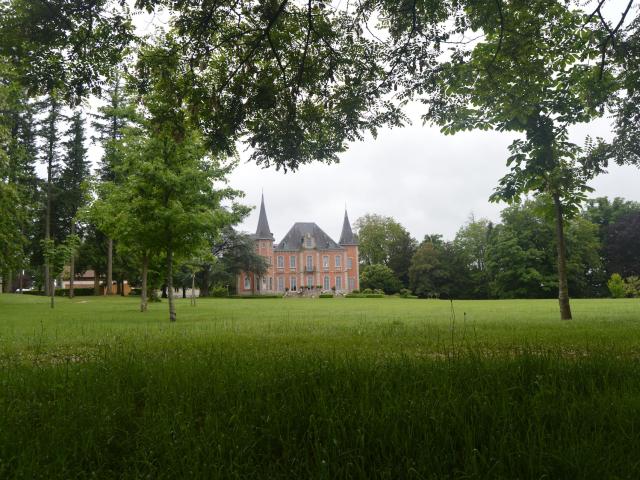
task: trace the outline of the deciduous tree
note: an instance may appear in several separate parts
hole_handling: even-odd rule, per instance
[[[516,201],[525,193],[550,196],[555,220],[559,301],[561,319],[572,319],[569,297],[565,229],[566,219],[575,213],[589,188],[587,184],[594,172],[581,163],[580,148],[568,140],[568,126],[589,120],[603,113],[602,107],[617,86],[609,70],[603,70],[595,60],[599,56],[598,39],[604,31],[584,14],[560,1],[538,0],[533,2],[495,2],[494,6],[470,4],[466,7],[470,27],[482,30],[483,38],[469,49],[465,46],[457,48],[431,79],[436,88],[429,88],[427,119],[441,125],[444,133],[475,129],[492,129],[517,132],[525,136],[512,142],[508,161],[511,171],[501,179],[492,200]]]

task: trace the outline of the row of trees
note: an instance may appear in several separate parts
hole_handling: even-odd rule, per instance
[[[45,100],[72,108],[92,95],[100,96],[121,70],[129,72],[136,117],[132,121],[139,137],[121,131],[118,145],[138,144],[141,157],[164,158],[162,182],[170,181],[159,204],[179,214],[198,210],[180,206],[171,181],[179,182],[182,161],[201,171],[219,167],[221,159],[233,155],[240,140],[252,147],[251,159],[264,166],[291,169],[310,161],[334,162],[350,142],[384,125],[401,126],[405,119],[401,109],[406,101],[417,100],[425,104],[424,120],[439,125],[445,134],[472,129],[491,129],[515,132],[508,159],[509,173],[500,181],[492,199],[518,203],[523,195],[540,196],[555,222],[553,231],[561,318],[570,319],[567,227],[589,189],[588,182],[612,161],[638,164],[639,72],[640,19],[630,0],[614,20],[602,14],[611,0],[576,1],[550,0],[484,2],[453,0],[399,2],[395,0],[366,0],[334,7],[323,0],[210,0],[204,1],[138,0],[130,8],[152,12],[165,8],[171,17],[168,28],[149,39],[135,38],[127,1],[11,0],[0,4],[0,110],[4,113],[0,130],[1,219],[1,269],[14,271],[28,236],[22,229],[25,217],[19,201],[21,192],[12,169],[17,157],[12,148],[16,135],[10,118],[15,98],[24,98],[28,104]],[[54,167],[51,139],[38,145],[39,156],[48,158],[42,244],[45,287],[76,242],[71,232],[64,240],[53,238]],[[603,115],[608,108],[615,114],[615,140],[610,143],[595,139],[582,148],[569,138],[569,126]],[[100,194],[107,203],[117,204],[114,189],[129,188],[117,183],[118,175],[125,179],[140,166],[124,151],[121,166],[105,161],[116,177]],[[172,270],[177,239],[167,239],[156,253],[167,257],[166,270]],[[125,249],[133,236],[106,222],[100,235],[119,236]],[[222,194],[212,187],[209,213],[221,211]],[[107,279],[112,278],[112,242],[107,240]],[[173,233],[181,231],[170,217],[163,220]],[[222,180],[223,171],[207,178]]]
[[[369,215],[358,220],[362,257],[361,282],[362,288],[379,288],[393,294],[407,288],[420,297],[487,299],[485,298],[551,298],[558,289],[558,276],[555,261],[556,246],[554,236],[553,219],[549,214],[547,202],[552,199],[541,197],[508,207],[502,211],[500,223],[494,224],[488,220],[471,218],[457,233],[453,241],[446,241],[439,235],[427,235],[420,244],[398,223],[391,218]],[[596,297],[609,295],[608,279],[615,274],[631,280],[640,275],[640,251],[637,247],[637,240],[640,236],[640,204],[617,198],[611,201],[605,197],[587,200],[578,215],[566,223],[568,286],[572,297]],[[402,253],[398,253],[398,245],[404,245]]]

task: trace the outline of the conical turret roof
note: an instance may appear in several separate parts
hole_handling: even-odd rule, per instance
[[[342,231],[339,242],[340,245],[358,245],[358,240],[356,235],[352,231],[348,216],[346,209],[345,210],[343,225]]]
[[[264,195],[262,195],[261,202],[258,224],[255,236],[256,240],[275,240],[270,230],[267,218],[264,200]]]

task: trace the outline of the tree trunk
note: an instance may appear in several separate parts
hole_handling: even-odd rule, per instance
[[[110,237],[108,240],[107,263],[107,271],[106,286],[105,295],[112,295],[112,284],[113,262],[113,241]]]
[[[147,312],[147,288],[148,266],[149,261],[147,253],[143,255],[142,270],[142,280],[141,295],[141,299],[140,312]]]
[[[47,200],[45,218],[45,239],[47,242],[50,238],[51,203],[52,203],[51,197],[52,193],[51,189],[52,175],[52,162],[49,158],[47,177],[48,175],[47,184]],[[49,258],[45,259],[44,272],[44,285],[45,295],[51,294],[51,277],[50,273]]]
[[[186,286],[184,285],[182,285],[182,298],[185,299],[187,298],[186,293]]]
[[[72,252],[70,260],[70,271],[69,273],[70,277],[69,282],[69,297],[70,299],[74,298],[74,287],[75,265],[75,252]],[[74,235],[75,233],[75,225],[72,220],[71,230],[71,234]]]
[[[200,290],[200,296],[207,297],[209,296],[209,275],[210,267],[209,265],[205,265],[202,270],[200,284],[199,286]]]
[[[167,251],[167,286],[169,306],[169,316],[170,322],[176,322],[176,316],[174,300],[173,275],[173,254],[172,249],[170,246]]]
[[[2,292],[5,293],[11,293],[13,280],[12,276],[12,272],[11,270],[7,270],[2,276]]]
[[[50,295],[50,306],[53,310],[54,307],[55,289],[55,279],[53,278],[51,278],[49,287]]]
[[[100,295],[99,284],[99,275],[98,271],[94,269],[94,294],[95,296],[99,296]]]
[[[195,288],[195,274],[192,274],[191,294],[191,305],[194,306],[196,305]]]
[[[571,320],[572,316],[570,306],[568,287],[567,262],[566,255],[566,248],[564,232],[563,210],[559,195],[555,192],[553,196],[555,214],[556,232],[557,254],[559,289],[559,300],[561,320]]]
[[[167,291],[167,285],[165,284],[164,283],[161,287],[161,298],[168,298]]]
[[[70,269],[69,290],[69,297],[70,299],[74,298],[74,287],[75,265],[75,259],[73,253],[70,260]]]

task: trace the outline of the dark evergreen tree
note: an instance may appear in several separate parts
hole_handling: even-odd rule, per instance
[[[126,92],[124,83],[120,74],[116,73],[111,83],[107,88],[102,98],[105,104],[98,108],[98,112],[94,117],[92,124],[98,135],[95,139],[100,143],[103,149],[103,153],[99,169],[99,177],[102,182],[118,183],[115,172],[122,162],[122,156],[118,142],[122,139],[123,131],[135,114],[135,109],[132,105]],[[113,276],[114,244],[113,239],[107,238],[106,282],[108,286],[106,293],[111,295],[112,291]]]
[[[58,183],[59,198],[57,211],[59,215],[59,230],[64,237],[81,234],[81,228],[77,217],[79,210],[87,204],[88,200],[87,192],[90,169],[90,163],[87,156],[86,139],[84,124],[84,119],[80,111],[76,111],[71,119],[70,125],[67,131],[67,139],[64,145],[64,165]],[[75,251],[70,260],[70,297],[74,296],[75,258]]]
[[[0,118],[0,141],[1,169],[0,178],[3,184],[2,205],[3,218],[0,230],[2,239],[0,249],[0,274],[3,278],[3,287],[7,292],[22,285],[21,272],[26,267],[31,256],[29,240],[32,236],[38,196],[38,181],[35,170],[36,155],[35,138],[35,130],[32,111],[32,105],[27,98],[25,89],[17,82],[6,64],[3,71],[4,82],[0,85],[0,109],[3,114]]]
[[[46,116],[40,123],[38,134],[41,139],[41,160],[46,166],[47,176],[45,186],[44,225],[44,240],[48,241],[53,238],[60,239],[55,230],[58,225],[53,223],[54,205],[56,198],[56,181],[60,173],[59,125],[62,120],[62,107],[55,93],[51,93],[42,101],[36,104],[40,111],[46,112]],[[52,281],[49,262],[44,261],[44,292],[49,295],[52,286]]]
[[[617,273],[623,277],[640,276],[640,250],[639,246],[640,232],[640,211],[624,216],[607,227],[607,241],[605,249],[605,255],[607,270],[610,274]]]

